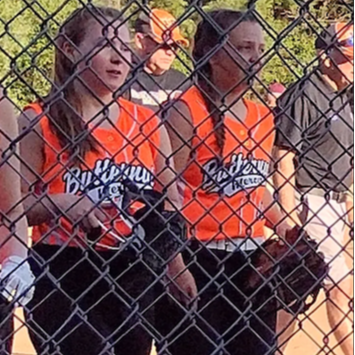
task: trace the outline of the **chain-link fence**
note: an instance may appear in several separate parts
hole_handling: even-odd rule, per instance
[[[353,354],[352,316],[353,158],[353,3],[346,1],[182,1],[170,2],[37,0],[0,1],[0,114],[1,180],[0,275],[0,354],[201,354]]]

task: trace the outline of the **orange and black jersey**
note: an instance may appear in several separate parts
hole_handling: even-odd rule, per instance
[[[273,117],[269,109],[264,106],[245,100],[248,112],[244,122],[239,122],[234,118],[226,116],[224,121],[225,131],[225,142],[222,156],[220,157],[212,120],[209,115],[204,99],[196,87],[191,87],[180,99],[188,106],[195,133],[192,142],[192,154],[183,175],[184,188],[183,192],[184,202],[183,212],[191,226],[191,234],[198,239],[204,241],[238,237],[263,237],[264,221],[260,215],[266,182],[268,176],[271,153],[274,141],[274,126]]]
[[[160,144],[159,119],[149,110],[120,98],[120,116],[112,129],[92,128],[91,130],[98,143],[98,151],[87,153],[83,163],[76,165],[70,164],[70,158],[69,153],[63,150],[56,135],[51,130],[49,119],[44,115],[40,120],[40,126],[45,144],[44,151],[44,163],[41,182],[37,189],[38,193],[53,194],[67,193],[78,195],[87,194],[95,203],[102,203],[102,207],[111,199],[122,200],[123,188],[121,181],[127,178],[136,184],[139,189],[153,189],[155,182],[155,160]],[[77,246],[79,240],[83,237],[82,233],[74,233],[72,226],[67,219],[61,218],[59,223],[55,221],[33,227],[33,241],[57,245],[67,244],[73,246]],[[108,227],[121,236],[128,236],[132,230],[120,219],[117,209],[104,209],[112,217],[107,222]],[[109,246],[113,246],[118,243],[110,234],[106,234],[99,243]],[[38,116],[42,114],[42,108],[40,104],[34,103],[25,108],[35,110]]]

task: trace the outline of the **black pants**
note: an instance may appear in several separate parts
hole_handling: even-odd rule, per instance
[[[68,247],[61,249],[55,246],[41,245],[35,247],[31,253],[30,264],[34,273],[37,278],[34,298],[27,307],[26,318],[31,339],[38,354],[86,355],[111,354],[120,354],[145,355],[150,353],[151,339],[150,331],[153,321],[152,303],[154,294],[152,288],[154,279],[151,271],[138,260],[116,252],[90,252]]]
[[[0,355],[11,355],[12,342],[13,338],[14,327],[13,320],[13,313],[14,309],[13,305],[6,302],[0,295]]]
[[[250,355],[269,355],[274,354],[276,346],[276,301],[272,295],[269,286],[264,286],[259,292],[256,300],[250,303],[241,286],[245,278],[246,256],[241,252],[231,253],[215,250],[209,250],[194,242],[191,246],[191,250],[184,253],[184,259],[194,277],[198,287],[200,300],[197,313],[190,316],[183,306],[163,297],[156,306],[156,326],[161,336],[156,340],[160,355],[166,354],[177,355],[207,355],[211,354]]]

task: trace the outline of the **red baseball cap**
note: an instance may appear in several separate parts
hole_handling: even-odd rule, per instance
[[[158,43],[170,42],[174,42],[182,45],[188,48],[189,42],[187,39],[182,36],[180,29],[176,24],[176,18],[168,12],[162,9],[152,9],[148,14],[143,11],[136,21],[135,26],[135,33],[141,33],[148,34],[152,39]]]
[[[354,55],[354,31],[353,24],[341,22],[339,23],[335,23],[331,25],[325,30],[320,34],[315,43],[316,49],[320,49],[325,50],[329,49],[333,46],[336,46],[347,58],[353,59]]]

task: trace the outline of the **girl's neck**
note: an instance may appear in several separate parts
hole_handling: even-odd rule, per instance
[[[245,103],[241,92],[232,92],[225,97],[223,101],[227,109],[226,114],[230,117],[238,121],[244,122],[247,116],[247,108]]]
[[[116,124],[120,114],[120,109],[117,101],[113,99],[112,94],[106,97],[101,97],[98,99],[91,97],[87,99],[82,101],[82,106],[83,118],[85,122],[89,122],[94,125],[99,125],[100,128],[107,128],[111,127]]]
[[[221,107],[225,114],[230,117],[238,121],[243,122],[245,121],[247,114],[247,108],[243,99],[244,94],[247,89],[244,85],[238,85],[237,87],[233,87],[225,81],[220,81],[223,79],[216,77],[212,77],[212,88],[215,87],[215,91],[219,97],[219,103],[222,103]]]
[[[244,83],[240,83],[239,85],[235,86],[227,79],[221,75],[212,75],[211,79],[212,83],[212,88],[214,85],[220,95],[221,101],[224,105],[224,109],[226,109],[226,115],[238,121],[244,122],[246,118],[247,114],[247,108],[243,99],[244,93],[250,88]]]

